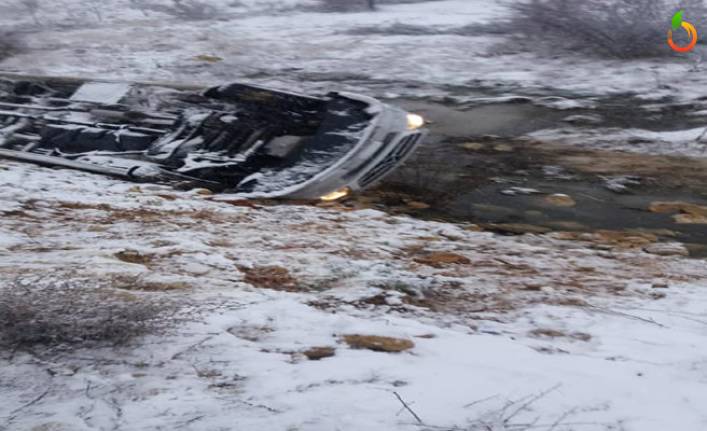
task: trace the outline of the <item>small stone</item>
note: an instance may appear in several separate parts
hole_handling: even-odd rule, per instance
[[[564,194],[554,194],[546,196],[545,201],[550,204],[559,207],[572,207],[576,206],[576,202],[573,198],[568,195]]]
[[[663,281],[655,281],[657,282],[653,282],[651,287],[655,289],[665,289],[669,288],[669,284],[667,282]]]
[[[499,144],[494,146],[494,150],[498,151],[499,152],[510,152],[513,150],[513,146],[508,144]]]
[[[213,192],[211,190],[203,188],[197,188],[191,190],[191,193],[204,196],[208,196],[213,195]]]
[[[415,345],[411,340],[383,336],[365,335],[345,335],[343,338],[344,342],[354,349],[365,349],[380,352],[397,353],[412,349]]]

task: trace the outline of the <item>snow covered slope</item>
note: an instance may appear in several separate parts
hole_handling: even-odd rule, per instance
[[[539,58],[534,54],[498,48],[503,28],[490,35],[479,31],[461,35],[453,32],[471,24],[502,24],[508,12],[503,3],[480,0],[446,0],[382,5],[377,12],[341,13],[321,13],[313,11],[314,0],[262,0],[205,2],[221,11],[210,20],[186,21],[162,12],[142,9],[125,0],[98,2],[82,0],[61,0],[62,7],[51,7],[43,3],[36,15],[39,27],[25,9],[18,5],[0,5],[0,22],[5,28],[25,31],[26,52],[0,62],[0,69],[57,74],[70,74],[133,79],[137,78],[209,83],[243,80],[289,88],[316,90],[336,88],[354,90],[376,91],[378,95],[449,96],[462,100],[477,98],[479,90],[497,93],[600,95],[619,93],[633,93],[695,101],[705,94],[705,75],[693,57],[639,61],[601,60],[582,57]],[[411,25],[418,29],[410,34],[386,34],[383,30],[397,24]],[[168,6],[170,1],[148,1]],[[96,5],[101,14],[92,13]]]
[[[55,354],[3,353],[0,360],[0,429],[17,430],[169,429],[210,430],[255,429],[284,430],[438,429],[445,430],[557,430],[697,431],[707,428],[707,320],[707,268],[703,261],[682,258],[678,246],[651,247],[639,233],[620,242],[570,241],[559,235],[504,237],[477,231],[472,227],[389,216],[373,209],[271,206],[148,185],[136,186],[92,175],[2,162],[0,166],[0,279],[5,287],[14,280],[124,280],[112,288],[133,294],[180,299],[194,317],[165,334],[154,334],[119,349],[82,350]],[[351,341],[351,335],[384,336],[406,340],[400,353],[373,351]],[[314,362],[303,353],[314,347],[334,348],[332,356]],[[404,408],[397,396],[406,402],[422,423]]]

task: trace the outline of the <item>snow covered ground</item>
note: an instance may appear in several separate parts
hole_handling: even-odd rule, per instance
[[[250,429],[289,430],[433,429],[452,430],[701,430],[707,426],[707,320],[707,268],[702,260],[683,259],[679,245],[655,246],[639,234],[605,242],[587,234],[580,243],[560,234],[503,237],[464,226],[393,217],[373,209],[340,207],[272,206],[149,185],[137,186],[92,175],[0,161],[0,279],[5,286],[15,279],[134,280],[117,290],[179,299],[196,318],[122,348],[66,352],[51,356],[18,352],[0,359],[0,430],[170,429],[211,430]],[[392,336],[415,344],[400,354],[350,348],[346,335]],[[315,362],[301,353],[313,347],[334,347],[334,355]],[[412,408],[422,424],[397,400],[396,393]]]
[[[378,430],[547,430],[698,431],[707,429],[707,269],[704,260],[686,258],[681,244],[655,244],[651,232],[498,236],[469,225],[427,222],[362,207],[276,206],[151,185],[138,186],[97,176],[0,161],[0,288],[10,287],[15,279],[48,283],[60,280],[114,285],[110,289],[144,298],[173,298],[194,318],[121,347],[59,352],[53,358],[40,351],[0,353],[0,430]],[[0,3],[0,25],[21,31],[28,50],[0,61],[0,70],[211,84],[237,80],[310,91],[348,89],[386,97],[446,98],[483,103],[521,96],[554,109],[591,108],[598,97],[632,91],[649,103],[693,103],[702,110],[707,83],[695,59],[627,62],[578,58],[537,58],[528,53],[492,52],[499,35],[458,36],[444,31],[504,18],[505,8],[482,0],[445,0],[384,6],[376,13],[325,14],[309,10],[315,1],[253,0],[208,2],[226,12],[218,21],[183,21],[159,12],[127,7],[128,1],[44,0],[34,18],[14,2]],[[574,129],[542,131],[535,137],[616,149],[632,136],[644,138],[638,151],[701,155],[700,129],[667,135],[639,130],[593,129],[592,139]],[[395,337],[406,349],[399,354],[352,347],[351,335]],[[441,32],[426,36],[369,34],[361,28],[388,27],[397,23],[415,24]],[[334,356],[312,361],[304,354],[316,346]]]
[[[501,3],[478,0],[443,0],[380,6],[378,12],[340,13],[321,13],[312,11],[315,0],[251,0],[244,2],[213,1],[209,3],[223,12],[219,19],[204,21],[183,21],[162,13],[149,10],[144,13],[124,0],[101,2],[101,20],[92,13],[85,0],[62,0],[59,8],[41,7],[35,18],[43,27],[36,28],[31,16],[20,6],[5,6],[0,22],[8,29],[23,29],[29,31],[25,41],[30,50],[0,63],[2,69],[29,72],[89,75],[107,77],[178,80],[219,83],[225,80],[244,80],[288,87],[317,89],[339,87],[376,89],[389,95],[421,96],[422,90],[436,96],[453,96],[461,100],[476,98],[480,90],[512,94],[558,94],[593,96],[620,93],[631,93],[695,101],[705,94],[705,74],[700,71],[698,54],[680,59],[640,61],[600,60],[580,56],[574,57],[539,58],[533,54],[494,49],[503,39],[497,34],[473,34],[462,36],[446,33],[470,24],[501,23],[509,12]],[[442,34],[350,34],[363,28],[385,28],[395,24],[409,24]],[[214,62],[205,61],[200,55],[212,55],[222,60]]]

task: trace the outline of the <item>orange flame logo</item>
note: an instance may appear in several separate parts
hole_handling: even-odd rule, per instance
[[[684,10],[680,10],[673,16],[672,23],[672,29],[668,33],[668,45],[675,51],[681,53],[686,53],[692,51],[696,45],[698,40],[698,34],[695,26],[688,22],[683,20]],[[673,39],[673,31],[679,29],[682,28],[687,32],[690,42],[684,46],[677,45]]]

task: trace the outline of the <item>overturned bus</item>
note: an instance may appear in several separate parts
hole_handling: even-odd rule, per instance
[[[71,168],[141,182],[157,182],[205,187],[218,192],[234,193],[244,198],[336,199],[373,185],[405,161],[425,137],[424,121],[421,117],[366,96],[341,92],[315,97],[238,83],[209,88],[144,82],[121,82],[0,74],[0,157],[55,167]]]

